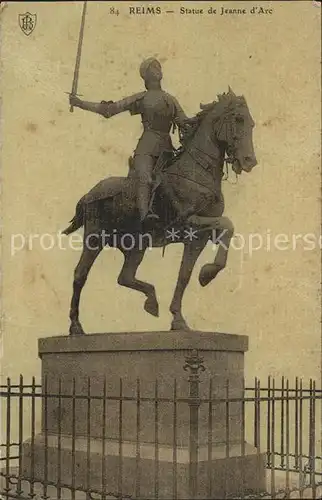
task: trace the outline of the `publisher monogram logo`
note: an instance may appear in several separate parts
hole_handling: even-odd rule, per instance
[[[23,14],[19,14],[19,24],[22,31],[25,35],[29,36],[34,30],[36,25],[37,20],[37,16],[38,15],[27,12]]]

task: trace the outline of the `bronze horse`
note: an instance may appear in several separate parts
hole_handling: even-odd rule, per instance
[[[203,106],[195,118],[195,123],[184,141],[183,151],[170,165],[158,174],[159,184],[154,197],[154,210],[159,214],[161,223],[153,227],[150,232],[142,234],[135,199],[134,180],[131,176],[108,178],[97,185],[78,202],[75,215],[69,227],[62,232],[68,235],[84,225],[83,251],[74,273],[73,290],[70,311],[70,335],[83,334],[83,329],[79,320],[79,305],[81,292],[93,263],[105,245],[115,246],[124,254],[124,263],[118,278],[118,284],[142,292],[146,297],[144,308],[150,314],[158,317],[158,304],[154,286],[136,278],[136,272],[148,247],[164,247],[171,243],[181,242],[185,245],[178,278],[170,309],[173,316],[171,330],[185,330],[189,328],[182,314],[182,299],[198,257],[210,238],[218,247],[214,261],[203,266],[199,274],[200,286],[207,286],[226,265],[229,246],[234,230],[232,222],[224,215],[224,202],[221,188],[225,161],[231,163],[233,171],[238,175],[243,171],[250,172],[257,163],[253,146],[252,132],[255,125],[244,97],[237,97],[230,88],[228,93],[217,96],[219,100]]]

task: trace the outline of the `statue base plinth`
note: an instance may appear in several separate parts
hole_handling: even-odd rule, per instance
[[[156,497],[161,500],[190,499],[189,471],[190,463],[188,447],[177,447],[177,462],[173,463],[173,447],[158,446],[158,464],[156,468],[155,451],[155,444],[140,443],[140,461],[138,466],[136,442],[123,442],[122,451],[122,466],[119,457],[119,443],[114,440],[105,440],[106,453],[103,463],[102,448],[102,439],[90,440],[90,450],[88,454],[88,442],[86,438],[77,438],[75,445],[75,468],[73,468],[72,438],[62,437],[60,447],[61,472],[59,477],[57,465],[59,446],[57,436],[47,436],[47,453],[49,458],[46,473],[44,468],[45,458],[45,439],[43,435],[37,435],[34,445],[34,480],[42,482],[45,476],[54,483],[72,486],[77,490],[84,491],[88,490],[103,492],[116,494],[117,492],[142,500],[151,500]],[[264,468],[264,455],[256,455],[256,450],[246,442],[243,455],[240,445],[231,445],[228,449],[229,457],[226,457],[227,449],[225,445],[212,447],[212,460],[208,459],[209,448],[205,446],[199,447],[198,472],[198,486],[196,499],[221,499],[225,496],[243,494],[265,491]],[[24,476],[30,478],[30,467],[32,450],[29,442],[24,442]],[[157,483],[158,496],[156,496],[155,489]]]
[[[75,337],[54,337],[39,340],[39,352],[42,362],[42,376],[43,390],[47,390],[46,402],[43,406],[42,434],[35,437],[33,444],[29,441],[24,442],[24,477],[32,476],[41,481],[45,477],[51,482],[60,482],[79,489],[89,488],[100,491],[105,482],[107,492],[116,492],[142,499],[159,498],[173,500],[175,491],[181,500],[191,497],[191,470],[197,471],[197,498],[206,498],[211,490],[211,499],[251,491],[265,490],[264,459],[253,446],[243,442],[243,416],[244,406],[240,400],[244,392],[244,354],[248,347],[248,337],[218,333],[192,332],[157,332],[97,334]],[[191,431],[198,440],[198,467],[191,466]],[[202,359],[204,372],[186,362],[195,350]],[[229,418],[227,418],[227,396],[235,400],[229,404]],[[190,399],[197,386],[198,399]],[[209,391],[213,401],[209,404]],[[43,467],[47,456],[47,468]]]

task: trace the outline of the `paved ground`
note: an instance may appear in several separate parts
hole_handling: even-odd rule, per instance
[[[48,486],[46,493],[48,500],[56,500],[59,498],[63,500],[72,500],[72,495],[69,489],[62,489],[61,492],[60,497],[58,496],[57,489],[52,486]],[[85,492],[76,491],[73,500],[97,500],[102,499],[100,495],[93,494],[92,497],[87,496]],[[29,496],[30,490],[30,484],[26,481],[21,482],[21,489],[23,493],[21,495],[21,500],[31,500],[31,497]],[[44,500],[44,490],[42,484],[36,483],[34,486],[34,500]],[[0,491],[2,491],[5,486],[5,482],[4,478],[0,478]],[[12,483],[12,489],[10,493],[15,494],[16,490],[16,485]],[[117,498],[114,496],[107,496],[105,500],[114,500]],[[0,495],[0,500],[6,500],[7,497],[3,495]]]
[[[289,499],[309,499],[314,498],[312,490],[308,483],[309,479],[308,476],[300,478],[305,486],[301,497],[300,492],[295,490],[299,488],[299,474],[291,473],[289,479],[289,485],[291,490],[294,489],[287,497]],[[275,473],[275,491],[284,490],[284,493],[282,492],[276,495],[275,498],[285,498],[286,473],[277,471]],[[21,498],[21,500],[30,500],[30,484],[26,481],[22,481],[21,488],[23,492],[20,497],[7,497],[3,495],[0,495],[0,500],[6,500],[6,498]],[[34,490],[34,500],[44,500],[44,490],[42,484],[36,482]],[[93,494],[92,497],[87,497],[85,493],[78,491],[75,494],[74,500],[100,500],[102,496]],[[56,500],[59,498],[55,487],[49,486],[47,489],[47,500]],[[71,500],[72,496],[70,490],[66,489],[62,489],[60,498],[63,500]],[[270,471],[267,471],[267,491],[270,492],[271,486],[271,476]],[[322,499],[322,484],[316,490],[316,499]],[[5,486],[5,479],[0,476],[0,491],[2,491]],[[16,488],[16,480],[13,480],[12,488],[10,493],[15,494]],[[273,497],[269,494],[259,497],[267,500]],[[105,500],[115,500],[117,496],[107,496]]]

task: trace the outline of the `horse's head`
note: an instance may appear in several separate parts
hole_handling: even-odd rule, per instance
[[[224,146],[227,156],[227,161],[232,163],[232,167],[236,174],[239,174],[243,171],[250,172],[257,163],[253,143],[253,129],[255,124],[252,118],[244,96],[238,97],[234,93],[229,86],[229,92],[218,96],[218,102],[200,106],[204,110],[208,110],[208,117],[211,117],[211,122],[216,139]]]

